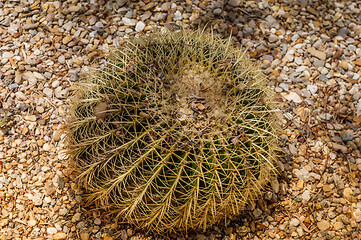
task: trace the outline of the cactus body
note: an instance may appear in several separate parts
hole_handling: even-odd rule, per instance
[[[83,82],[72,104],[72,117],[68,127],[69,153],[79,174],[78,180],[88,193],[88,201],[113,213],[116,219],[133,224],[139,228],[157,232],[185,230],[204,230],[211,225],[238,214],[254,201],[275,173],[274,166],[277,155],[277,127],[274,111],[270,103],[270,96],[264,84],[264,77],[245,52],[232,46],[230,42],[209,34],[184,30],[179,32],[157,33],[128,43],[109,58],[106,67]]]

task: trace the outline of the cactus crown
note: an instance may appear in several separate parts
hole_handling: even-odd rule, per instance
[[[232,46],[231,39],[225,40],[202,31],[185,31],[156,33],[127,43],[110,57],[105,68],[89,77],[82,83],[72,103],[72,116],[68,128],[69,152],[79,173],[78,180],[89,194],[88,201],[115,214],[116,219],[134,224],[139,228],[157,232],[185,230],[204,230],[211,225],[239,213],[255,200],[262,188],[275,173],[274,165],[277,155],[277,128],[274,111],[270,103],[270,96],[264,84],[264,77],[245,52]]]

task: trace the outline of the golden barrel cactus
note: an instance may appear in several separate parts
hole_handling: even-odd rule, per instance
[[[138,228],[158,233],[169,231],[203,230],[212,225],[240,213],[259,196],[262,189],[275,174],[274,164],[277,158],[277,128],[275,113],[262,73],[244,51],[233,46],[231,41],[200,31],[183,30],[176,32],[160,32],[128,42],[109,57],[104,68],[87,77],[80,85],[72,104],[71,116],[68,126],[68,142],[69,154],[78,173],[78,181],[88,194],[87,201],[113,214],[116,220],[133,224]]]

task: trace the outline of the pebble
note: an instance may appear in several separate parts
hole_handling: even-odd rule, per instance
[[[318,67],[316,68],[320,67],[324,67],[325,63],[325,61],[324,60],[316,59],[315,59],[314,63],[313,63],[315,67]]]
[[[301,196],[303,200],[303,203],[307,203],[310,199],[311,198],[310,193],[310,191],[309,190],[305,190],[302,194],[302,196]]]
[[[58,61],[60,64],[64,64],[65,62],[65,57],[62,55],[60,55],[58,59]]]
[[[33,227],[37,225],[37,221],[35,220],[29,220],[28,222],[28,226]]]
[[[177,10],[174,14],[173,21],[179,21],[183,20],[183,18],[181,12]]]
[[[0,227],[5,227],[7,224],[8,226],[9,220],[7,219],[4,219],[0,220]]]
[[[43,92],[47,97],[51,98],[53,95],[53,90],[49,88],[45,88],[44,87]]]
[[[124,17],[123,16],[122,21],[125,26],[135,26],[137,23],[137,21],[133,19],[130,19],[126,17]]]
[[[70,11],[68,12],[74,13],[72,12],[77,12],[82,8],[80,6],[76,6],[72,5],[73,6],[69,6],[68,10]]]
[[[325,231],[330,227],[330,223],[326,220],[322,220],[318,222],[317,221],[317,226],[321,231]]]
[[[213,13],[216,15],[220,15],[222,13],[222,9],[221,8],[217,8],[213,10]]]
[[[10,84],[8,88],[10,90],[11,90],[15,89],[19,87],[18,83],[12,83],[14,84]]]
[[[228,4],[233,7],[237,7],[240,6],[241,2],[241,0],[228,0]]]
[[[344,228],[344,224],[343,223],[338,221],[338,223],[337,221],[334,225],[334,229],[337,231]]]
[[[339,64],[339,66],[345,70],[348,70],[349,66],[348,65],[348,61],[341,61]]]
[[[283,96],[289,101],[292,101],[296,103],[301,103],[303,101],[301,97],[296,93],[295,92],[291,92],[288,94]]]
[[[143,31],[145,27],[145,23],[144,23],[140,21],[136,24],[135,30],[138,32],[139,32]]]
[[[279,86],[281,88],[285,91],[289,91],[289,84],[285,83],[280,83]]]
[[[353,213],[353,215],[355,219],[355,221],[359,223],[360,221],[361,223],[361,210],[357,208]]]
[[[66,239],[67,238],[67,234],[63,232],[59,232],[57,233],[52,237],[54,238],[52,239],[57,240]]]
[[[258,208],[253,211],[253,215],[255,218],[259,218],[261,216],[262,212],[263,211]]]
[[[101,220],[98,218],[97,218],[94,220],[94,224],[99,225],[101,224]]]
[[[297,227],[300,223],[300,221],[296,218],[292,218],[290,222],[290,226],[292,226]]]
[[[80,234],[80,239],[83,240],[88,240],[90,237],[89,233],[84,232]]]
[[[308,51],[311,55],[320,59],[324,61],[326,60],[326,53],[321,51],[319,51],[314,48],[310,48],[309,50],[308,48]]]
[[[297,65],[302,65],[303,63],[303,62],[302,58],[298,57],[295,57],[294,60]]]
[[[81,213],[75,213],[73,217],[72,218],[72,222],[76,222],[80,221],[81,215]]]
[[[342,139],[344,142],[351,141],[353,140],[354,136],[353,132],[348,130],[346,131],[344,131],[341,135]]]
[[[23,118],[27,121],[33,122],[36,122],[36,118],[37,119],[35,115],[28,115]]]
[[[49,227],[48,229],[47,227],[47,233],[51,235],[53,235],[57,233],[57,229],[53,227]]]
[[[307,85],[307,89],[311,94],[315,94],[316,93],[318,89],[317,85]]]

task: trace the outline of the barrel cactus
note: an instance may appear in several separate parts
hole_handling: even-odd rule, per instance
[[[160,32],[129,41],[110,55],[104,68],[99,69],[81,82],[72,103],[71,117],[68,126],[68,143],[69,155],[78,174],[78,183],[86,190],[88,202],[111,213],[115,220],[132,224],[137,228],[159,233],[170,231],[204,230],[213,224],[218,223],[239,214],[257,199],[263,188],[274,176],[278,150],[277,135],[278,130],[275,112],[262,73],[244,51],[234,47],[230,39],[226,40],[206,32],[182,30]]]

